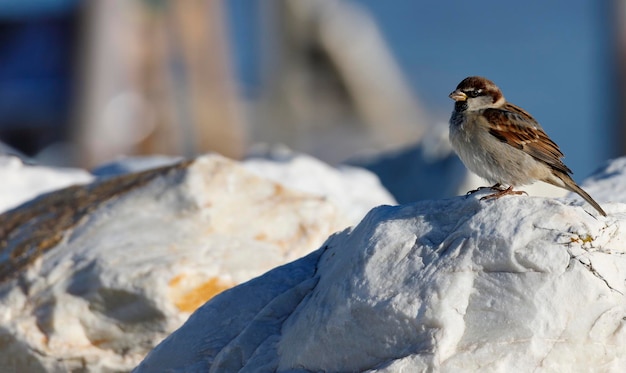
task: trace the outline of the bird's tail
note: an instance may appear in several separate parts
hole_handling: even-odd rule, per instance
[[[607,216],[606,212],[600,206],[591,196],[575,183],[575,182],[570,176],[563,173],[554,172],[562,184],[555,180],[544,180],[553,185],[561,187],[576,193],[582,197],[586,201],[591,205],[603,216]]]

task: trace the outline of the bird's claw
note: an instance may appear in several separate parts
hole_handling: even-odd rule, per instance
[[[495,193],[480,198],[481,201],[491,199],[497,199],[505,195],[521,195],[523,194],[528,195],[528,193],[524,191],[514,191],[512,186],[507,187],[509,188],[499,190]]]
[[[466,193],[466,197],[467,197],[473,194],[482,190],[489,189],[489,190],[501,192],[502,191],[507,189],[503,189],[501,184],[499,183],[497,183],[492,186],[480,187],[476,188],[478,189],[471,190]],[[484,196],[481,200],[485,198]]]

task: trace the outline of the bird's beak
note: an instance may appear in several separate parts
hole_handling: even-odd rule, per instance
[[[455,101],[466,101],[467,99],[467,95],[458,89],[449,94],[449,97]]]

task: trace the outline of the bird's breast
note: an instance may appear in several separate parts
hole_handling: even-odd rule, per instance
[[[453,148],[467,168],[479,176],[493,183],[499,183],[509,185],[524,185],[540,178],[547,168],[543,163],[538,162],[524,152],[498,140],[487,131],[484,124],[479,116],[469,115],[466,111],[465,115],[457,113],[451,116],[449,138]]]

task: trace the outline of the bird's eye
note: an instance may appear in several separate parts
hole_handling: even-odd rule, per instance
[[[473,89],[465,93],[470,97],[473,98],[480,96],[482,93],[483,92],[482,89]]]

